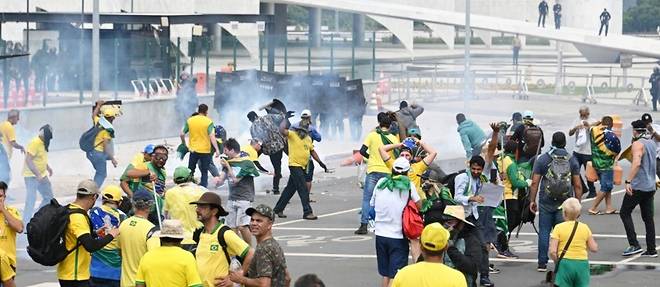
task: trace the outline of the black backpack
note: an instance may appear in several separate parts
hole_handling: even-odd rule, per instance
[[[37,212],[27,225],[27,236],[28,242],[27,251],[30,257],[36,262],[45,266],[53,266],[64,260],[71,252],[80,246],[80,242],[71,250],[66,249],[65,237],[70,215],[75,213],[84,214],[89,223],[89,218],[86,212],[81,209],[70,209],[68,205],[63,206],[58,203],[56,199],[52,199],[49,203],[38,210]]]
[[[542,140],[543,136],[542,130],[538,126],[534,125],[535,126],[525,126],[522,137],[523,141],[523,146],[522,150],[524,154],[531,158],[532,157],[538,154]]]
[[[227,264],[231,264],[231,260],[227,249],[228,247],[227,243],[224,237],[225,233],[232,230],[228,226],[224,225],[223,224],[218,232],[218,241],[224,253],[226,260]],[[192,239],[197,243],[199,243],[201,234],[204,230],[204,227],[200,227],[193,232],[193,236]],[[191,251],[194,255],[196,251],[196,246]]]
[[[96,137],[101,130],[103,130],[103,129],[100,125],[96,124],[82,134],[79,140],[79,146],[81,150],[85,152],[89,152],[95,149],[96,147],[94,144]]]
[[[547,172],[544,177],[545,185],[544,191],[548,197],[554,201],[563,201],[569,198],[572,193],[572,188],[571,179],[572,181],[571,169],[569,159],[570,159],[569,155],[563,156],[557,156],[549,153],[552,159]]]

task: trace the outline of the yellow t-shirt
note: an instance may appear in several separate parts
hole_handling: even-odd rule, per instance
[[[57,278],[61,280],[88,280],[90,277],[90,271],[91,255],[83,246],[79,246],[69,254],[63,261],[58,264],[57,271]],[[81,235],[90,234],[91,230],[90,223],[85,215],[78,213],[72,213],[69,218],[69,223],[65,235],[65,245],[68,250],[72,250],[77,244],[77,240]],[[79,206],[72,203],[69,208],[74,209],[76,208],[83,209]]]
[[[435,287],[439,286],[446,287],[467,287],[466,279],[462,273],[441,263],[420,262],[412,265],[409,265],[398,271],[392,283],[392,287]]]
[[[7,281],[15,277],[16,274],[10,262],[9,256],[1,249],[0,250],[0,284],[5,281]]]
[[[310,154],[313,149],[313,145],[311,137],[308,135],[303,139],[300,138],[297,133],[293,131],[289,131],[287,136],[288,140],[289,162],[289,166],[306,168],[310,158]]]
[[[11,158],[13,151],[13,147],[11,143],[11,142],[16,140],[15,131],[15,129],[13,125],[8,121],[4,121],[0,126],[0,133],[2,136],[2,143],[9,158]]]
[[[229,264],[226,259],[223,251],[218,241],[218,233],[222,224],[218,224],[212,233],[201,233],[196,252],[197,267],[205,287],[210,287],[214,286],[214,279],[217,277],[226,277],[229,273]],[[227,250],[230,257],[237,256],[244,257],[249,250],[249,245],[244,241],[232,230],[225,232],[224,237],[227,244]]]
[[[242,151],[248,154],[248,158],[252,161],[258,161],[258,152],[249,144],[241,146],[241,151]]]
[[[193,183],[183,183],[168,189],[165,193],[165,197],[164,210],[170,218],[180,220],[183,225],[185,233],[185,237],[181,244],[196,244],[192,239],[192,234],[197,228],[202,227],[202,223],[197,220],[196,205],[191,205],[190,202],[196,201],[208,190],[200,186]]]
[[[146,164],[145,158],[143,153],[137,153],[132,159],[130,163],[134,168],[139,169],[143,169],[141,170],[147,169]]]
[[[133,216],[121,222],[119,229],[120,233],[119,240],[119,244],[122,259],[121,282],[121,287],[131,287],[135,286],[135,278],[140,261],[144,254],[160,246],[160,242],[159,238],[151,236],[154,231],[155,225],[146,219],[137,216]]]
[[[163,246],[147,252],[140,261],[135,281],[136,283],[142,283],[150,287],[169,287],[174,286],[201,287],[202,285],[195,263],[195,259],[191,253],[177,246]]]
[[[578,223],[577,230],[564,258],[578,260],[588,260],[588,249],[587,242],[592,233],[589,227],[583,223]],[[551,238],[559,240],[557,256],[560,256],[569,237],[576,221],[567,221],[556,225],[551,232]]]
[[[423,161],[417,162],[412,164],[409,170],[407,175],[416,188],[416,190],[421,200],[425,200],[426,196],[424,192],[421,187],[421,175],[428,169],[428,165]],[[394,159],[390,157],[385,163],[386,167],[391,170],[394,164]]]
[[[31,140],[26,149],[26,153],[31,154],[33,162],[36,168],[42,176],[46,175],[47,169],[48,157],[47,152],[45,148],[45,144],[40,137],[36,137]],[[28,168],[27,161],[24,166],[23,173],[23,177],[33,177],[37,176]]]
[[[111,140],[112,138],[110,134],[107,130],[103,129],[102,128],[96,136],[94,142],[94,147],[96,151],[102,152],[104,151],[104,147],[103,142],[106,140]],[[94,118],[94,122],[95,126],[99,122],[100,118],[96,115]]]
[[[377,172],[391,174],[391,169],[387,167],[381,157],[379,152],[379,148],[384,145],[380,135],[375,131],[371,131],[367,136],[363,144],[368,148],[369,156],[367,166],[367,173]],[[386,137],[394,144],[399,143],[399,138],[395,135],[390,134]],[[393,158],[394,156],[393,152],[390,152],[390,157]]]
[[[511,183],[507,174],[507,171],[509,167],[513,162],[513,161],[510,157],[506,156],[500,158],[498,158],[497,163],[500,168],[499,169],[500,173],[506,174],[503,178],[502,183],[504,186],[504,199],[508,200],[511,199],[517,199],[517,194],[518,193],[514,194]]]
[[[202,153],[210,153],[212,148],[210,134],[214,132],[214,126],[212,120],[206,116],[202,115],[197,115],[191,117],[187,120],[183,129],[183,133],[189,133],[189,143],[188,148],[191,152]]]
[[[9,258],[9,262],[12,266],[16,267],[16,232],[10,227],[5,218],[4,214],[0,211],[0,250],[4,251]],[[16,208],[9,206],[5,206],[9,214],[20,221],[22,220],[20,213]]]

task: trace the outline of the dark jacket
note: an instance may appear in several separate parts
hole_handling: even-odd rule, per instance
[[[555,15],[560,14],[561,14],[562,8],[561,4],[557,3],[558,4],[553,5],[553,11]]]
[[[518,126],[511,137],[511,140],[513,140],[519,143],[518,146],[518,151],[520,155],[524,154],[523,150],[524,146],[524,140],[525,128],[531,125],[525,121],[524,120],[524,124]],[[541,136],[540,148],[543,148],[545,143],[544,140],[544,136]],[[543,135],[543,132],[541,128],[541,132]]]
[[[543,1],[541,1],[538,7],[539,13],[543,14],[547,14],[549,8],[548,7],[547,2]]]
[[[462,253],[456,246],[452,246],[447,249],[447,255],[451,261],[451,265],[457,270],[464,274],[468,282],[475,283],[477,278],[478,268],[483,250],[479,239],[476,233],[476,229],[472,226],[465,224],[463,228],[459,233],[454,240],[455,243],[461,239],[464,239],[465,249]]]
[[[424,112],[424,108],[418,105],[413,104],[402,109],[396,112],[398,121],[399,121],[400,128],[404,128],[407,134],[407,129],[413,128],[420,129],[416,122],[416,118],[420,116]]]
[[[651,84],[651,88],[650,91],[653,96],[657,95],[660,91],[660,73],[655,71],[654,71],[649,78],[649,83]]]

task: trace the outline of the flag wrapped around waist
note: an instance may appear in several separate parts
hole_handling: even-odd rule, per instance
[[[228,160],[229,165],[231,166],[235,173],[235,177],[244,177],[248,176],[257,177],[259,176],[259,172],[255,165],[248,157],[247,153],[241,152],[241,155],[237,158]]]

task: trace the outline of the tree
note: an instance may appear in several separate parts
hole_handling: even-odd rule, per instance
[[[640,0],[636,6],[630,8],[624,12],[623,23],[623,31],[627,33],[652,32],[655,32],[657,27],[660,26],[660,0]]]

